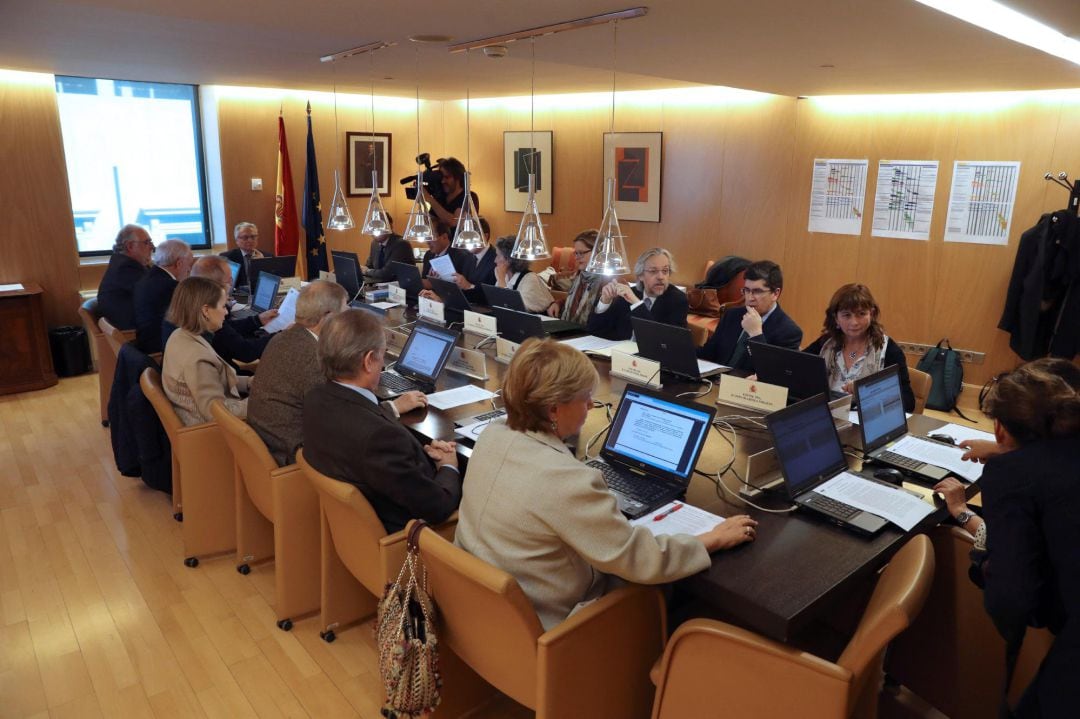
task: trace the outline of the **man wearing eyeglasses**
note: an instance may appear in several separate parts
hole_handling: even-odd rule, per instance
[[[275,256],[271,253],[262,251],[258,249],[259,230],[255,224],[248,222],[239,222],[234,229],[234,237],[237,247],[221,254],[224,258],[239,264],[240,268],[234,286],[251,292],[249,264],[251,260]]]
[[[779,307],[778,300],[782,291],[783,279],[780,267],[772,261],[762,260],[751,264],[745,271],[742,292],[745,303],[744,307],[729,310],[725,312],[714,334],[698,352],[700,358],[741,370],[752,370],[752,365],[748,346],[749,342],[764,342],[771,345],[798,350],[803,336],[802,329]]]
[[[115,240],[108,267],[100,283],[97,296],[98,313],[116,328],[123,330],[135,329],[134,286],[146,273],[151,264],[154,244],[147,231],[138,225],[129,224],[121,228]]]
[[[651,248],[641,254],[634,265],[638,283],[633,287],[617,280],[604,286],[595,310],[587,324],[588,331],[593,335],[614,340],[631,339],[633,331],[631,318],[636,317],[681,327],[687,327],[688,300],[685,293],[671,284],[671,276],[676,269],[672,254],[664,248]]]

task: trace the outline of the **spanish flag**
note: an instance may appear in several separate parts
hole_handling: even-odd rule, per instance
[[[275,200],[275,255],[285,256],[298,254],[299,226],[285,128],[283,118],[279,113],[279,140]]]

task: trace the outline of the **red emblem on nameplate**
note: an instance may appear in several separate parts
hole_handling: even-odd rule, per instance
[[[636,360],[632,360],[632,367],[637,368],[638,365],[637,364]]]
[[[756,385],[751,384],[748,390],[752,393],[756,393],[757,389]]]

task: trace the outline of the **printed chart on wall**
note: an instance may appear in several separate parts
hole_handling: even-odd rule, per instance
[[[935,161],[914,161],[880,160],[876,184],[872,236],[929,241],[931,222],[933,211],[939,163]]]
[[[863,218],[868,160],[815,159],[813,173],[808,231],[839,234],[860,235]]]
[[[1021,162],[989,162],[955,161],[944,240],[948,242],[959,242],[1007,245],[1014,207]]]

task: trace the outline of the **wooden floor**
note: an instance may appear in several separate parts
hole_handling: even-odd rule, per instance
[[[116,472],[106,428],[100,427],[97,375],[66,379],[50,390],[0,397],[0,717],[380,717],[381,691],[370,623],[340,632],[335,643],[328,645],[319,638],[316,618],[299,620],[288,634],[275,627],[272,565],[254,568],[249,576],[237,574],[232,557],[205,561],[195,570],[183,566],[180,527],[171,517],[170,498]],[[532,715],[506,699],[484,711],[483,717],[520,717]]]

